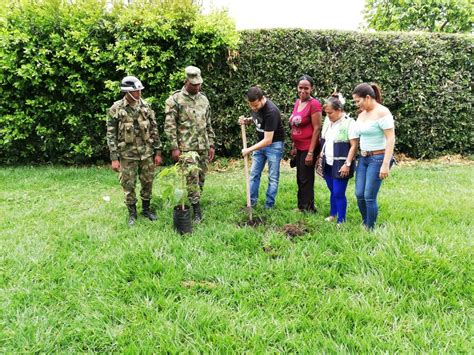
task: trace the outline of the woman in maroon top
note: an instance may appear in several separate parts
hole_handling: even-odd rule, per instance
[[[314,81],[309,75],[304,75],[298,79],[297,89],[299,98],[295,103],[292,114],[289,119],[289,123],[291,128],[291,138],[293,143],[291,153],[295,157],[297,172],[298,196],[298,209],[302,211],[315,212],[314,199],[314,181],[315,175],[314,164],[318,153],[316,150],[319,144],[319,137],[321,126],[321,105],[318,100],[312,97],[311,93],[314,87]]]

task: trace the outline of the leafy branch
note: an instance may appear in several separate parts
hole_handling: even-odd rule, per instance
[[[185,210],[186,190],[186,180],[188,175],[201,171],[197,163],[199,156],[198,152],[193,151],[180,154],[179,161],[172,166],[164,169],[158,174],[158,181],[161,197],[166,201],[173,201],[175,205],[181,205],[182,210]]]

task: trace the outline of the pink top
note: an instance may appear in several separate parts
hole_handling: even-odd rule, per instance
[[[321,105],[317,99],[311,97],[309,101],[306,105],[301,111],[297,111],[300,102],[299,98],[295,103],[293,111],[289,121],[291,129],[291,138],[294,143],[296,148],[299,150],[305,151],[309,150],[310,145],[313,132],[313,127],[311,119],[311,115],[317,112],[321,112],[322,110]]]

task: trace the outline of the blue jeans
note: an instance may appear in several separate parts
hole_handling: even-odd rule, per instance
[[[275,200],[278,189],[280,170],[280,162],[282,158],[284,150],[284,143],[280,141],[277,141],[266,147],[253,152],[252,159],[252,164],[250,178],[250,197],[252,206],[256,206],[258,199],[258,193],[260,182],[261,174],[267,161],[268,161],[268,176],[269,174],[268,186],[266,196],[265,208],[271,208],[275,205]]]
[[[349,179],[334,179],[331,175],[332,169],[332,165],[325,164],[324,169],[324,178],[326,182],[327,186],[330,191],[330,216],[337,216],[337,223],[345,222],[346,218],[347,205],[346,190],[348,183]]]
[[[382,165],[384,157],[384,153],[366,157],[359,157],[356,172],[355,192],[359,209],[365,226],[370,229],[374,228],[377,218],[378,213],[377,196],[382,183],[382,181],[379,177],[380,169]]]

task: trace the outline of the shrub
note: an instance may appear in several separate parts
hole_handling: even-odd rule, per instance
[[[23,0],[16,2],[1,0],[5,11],[0,17],[0,163],[46,162],[81,163],[109,160],[105,137],[105,112],[119,96],[118,83],[124,75],[135,75],[141,79],[146,88],[143,94],[155,110],[159,127],[163,127],[165,98],[182,85],[184,66],[192,64],[202,68],[204,80],[203,90],[209,98],[213,112],[213,125],[217,135],[217,153],[222,156],[239,156],[241,143],[237,117],[250,112],[243,96],[251,85],[259,84],[280,108],[286,121],[291,112],[296,95],[296,80],[302,74],[309,74],[316,79],[316,97],[323,100],[337,87],[348,99],[354,86],[363,81],[376,81],[381,86],[385,103],[395,115],[397,138],[396,149],[412,157],[429,158],[445,154],[473,154],[472,94],[471,89],[473,35],[422,34],[418,33],[363,33],[336,31],[284,30],[280,29],[236,32],[233,23],[224,12],[203,16],[192,0],[135,1],[131,6],[115,5],[108,13],[103,2],[97,7],[97,0],[62,1],[58,0]],[[354,115],[354,107],[349,99],[348,111]]]
[[[220,68],[213,68],[204,74],[206,87],[213,108],[216,134],[220,142],[218,149],[227,155],[237,155],[241,145],[238,127],[235,123],[239,115],[249,111],[242,96],[251,85],[259,84],[281,110],[286,121],[291,113],[296,96],[296,80],[303,74],[310,74],[316,81],[316,97],[322,100],[330,95],[336,88],[350,99],[353,88],[359,83],[373,80],[381,86],[384,102],[391,110],[396,120],[397,150],[415,158],[429,158],[445,154],[473,154],[472,94],[471,90],[473,37],[469,35],[450,35],[411,33],[362,33],[334,31],[280,30],[242,31],[239,51],[233,62],[237,71],[220,62]],[[355,109],[352,100],[348,100],[346,110],[355,116]]]
[[[64,5],[59,1],[41,1],[31,2],[23,1],[10,5],[1,26],[0,79],[0,160],[4,162],[29,161],[80,162],[92,157],[102,156],[104,152],[103,138],[93,133],[103,131],[103,105],[111,97],[104,89],[104,81],[114,75],[114,68],[109,66],[112,54],[106,49],[113,40],[111,30],[96,1],[91,0]]]
[[[0,17],[0,161],[7,163],[37,161],[42,162],[83,163],[107,158],[107,148],[105,138],[105,112],[119,96],[118,85],[121,78],[126,75],[135,75],[143,81],[146,87],[144,95],[150,102],[160,117],[166,97],[182,83],[184,66],[192,64],[203,66],[220,59],[227,49],[236,46],[238,35],[225,13],[202,16],[192,0],[172,1],[137,1],[126,7],[117,2],[108,13],[105,9],[105,2],[94,0],[63,1],[57,0],[26,0],[4,6],[8,10]]]

